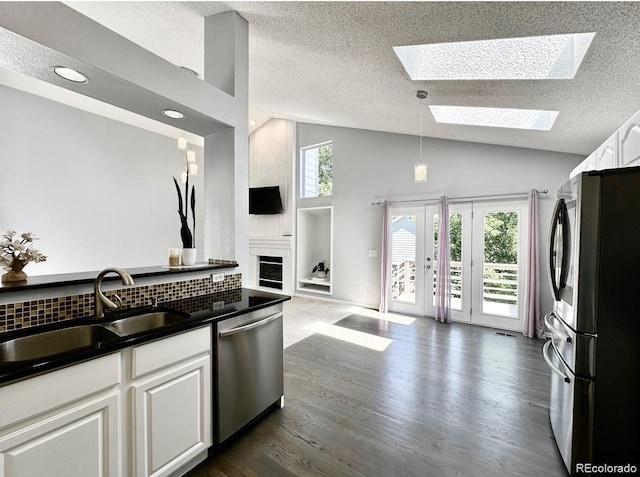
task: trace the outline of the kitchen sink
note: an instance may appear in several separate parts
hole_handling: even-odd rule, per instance
[[[174,313],[163,311],[157,311],[119,319],[108,324],[107,326],[112,329],[121,336],[131,335],[174,324],[184,321],[188,317]]]
[[[103,342],[119,338],[114,332],[104,327],[97,325],[84,325],[66,328],[13,339],[0,343],[0,361],[11,362],[29,361],[83,348],[97,345]]]

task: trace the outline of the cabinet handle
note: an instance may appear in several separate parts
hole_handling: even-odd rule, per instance
[[[239,333],[243,332],[263,326],[283,316],[283,311],[275,314],[261,320],[245,325],[240,326],[226,331],[219,332],[218,335],[219,338],[223,338]]]

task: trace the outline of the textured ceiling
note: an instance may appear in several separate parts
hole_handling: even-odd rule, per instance
[[[428,111],[425,115],[424,132],[426,136],[584,154],[590,153],[640,107],[640,4],[629,2],[220,2],[66,2],[72,7],[169,61],[203,72],[203,16],[236,9],[250,24],[250,117],[260,126],[275,112],[281,117],[307,122],[418,135],[420,101],[414,96],[419,88],[430,92],[426,104],[552,110],[561,111],[550,132],[436,124]],[[393,50],[393,46],[585,32],[596,32],[595,37],[574,80],[437,81],[411,81]]]

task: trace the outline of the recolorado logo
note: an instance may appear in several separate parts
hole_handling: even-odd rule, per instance
[[[637,471],[637,467],[631,464],[621,465],[598,464],[584,463],[576,463],[576,473],[595,474],[635,474]]]

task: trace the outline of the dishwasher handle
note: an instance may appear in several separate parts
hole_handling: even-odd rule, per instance
[[[236,327],[226,331],[222,331],[218,333],[218,337],[222,339],[233,335],[239,333],[251,330],[265,325],[283,316],[283,312],[280,312],[273,315],[267,317],[263,319],[249,324]]]
[[[553,372],[561,376],[566,383],[570,383],[571,381],[570,377],[561,370],[553,363],[552,358],[549,357],[549,350],[551,347],[551,352],[555,354],[555,347],[553,347],[553,340],[548,340],[545,344],[543,348],[543,355],[544,359]]]

